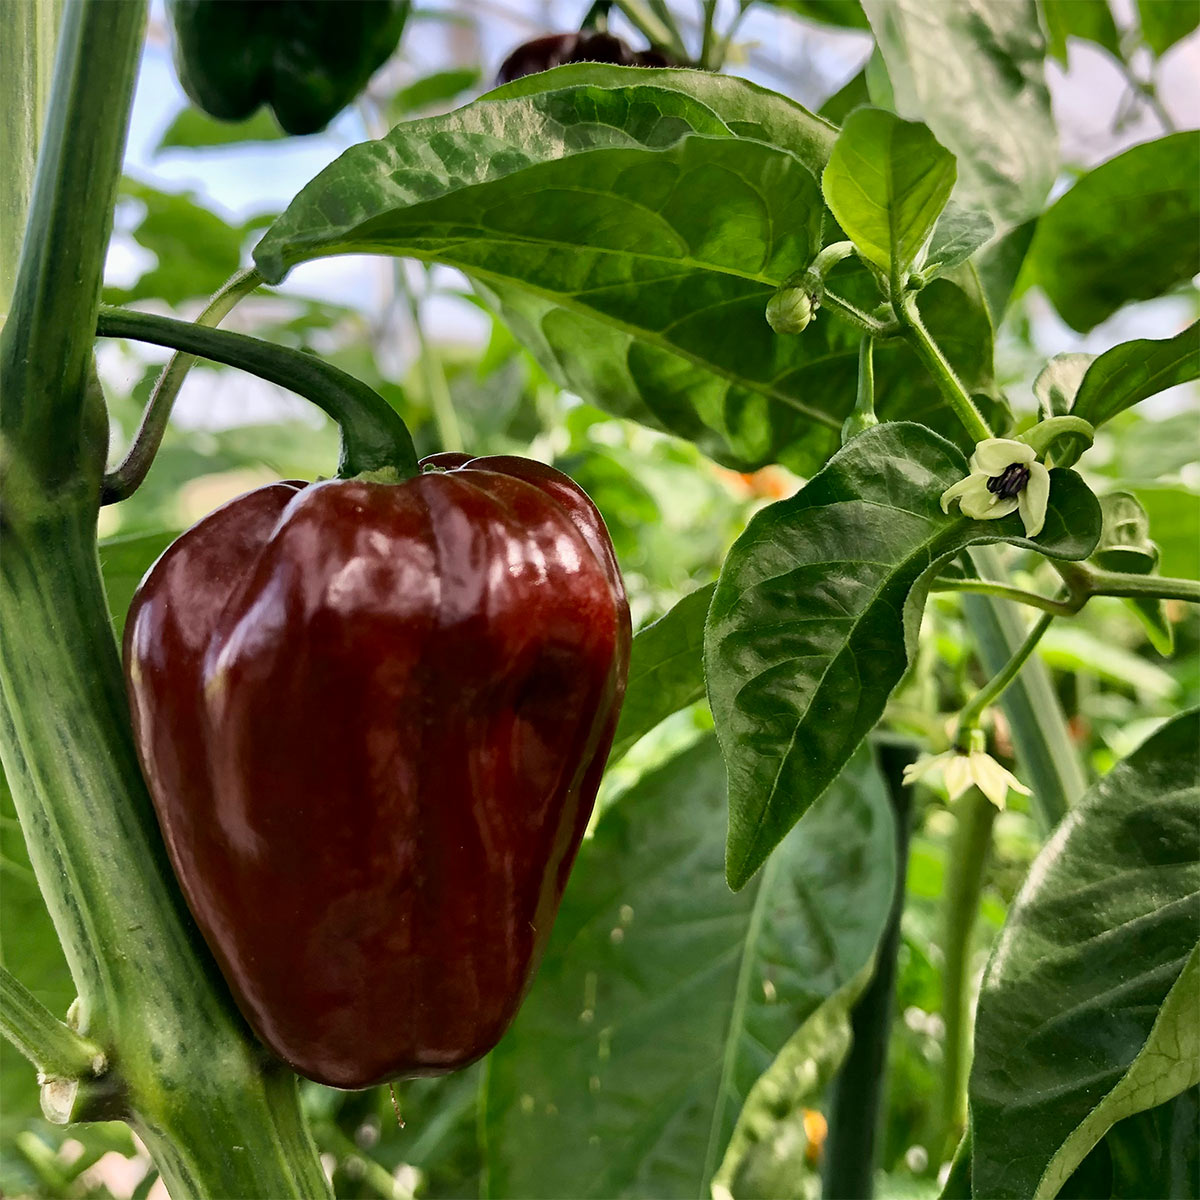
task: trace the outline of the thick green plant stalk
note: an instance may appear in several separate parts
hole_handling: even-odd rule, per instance
[[[11,314],[0,336],[4,472],[0,484],[0,753],[37,877],[80,994],[74,1020],[81,1034],[101,1047],[112,1066],[104,1077],[109,1099],[143,1137],[173,1197],[316,1197],[328,1195],[328,1185],[301,1117],[293,1075],[267,1062],[234,1007],[187,914],[173,879],[133,748],[122,675],[99,572],[95,532],[107,439],[104,406],[90,358],[103,267],[145,14],[144,3],[77,0],[66,9],[49,112]],[[88,1107],[92,1089],[81,1087],[53,1109],[61,1121],[113,1114]]]

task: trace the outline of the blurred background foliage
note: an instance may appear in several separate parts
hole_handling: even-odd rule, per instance
[[[225,325],[319,354],[377,388],[407,420],[422,453],[451,449],[536,456],[570,473],[593,497],[610,527],[639,628],[715,577],[726,551],[757,506],[789,494],[803,482],[777,466],[746,477],[719,467],[684,442],[605,414],[558,389],[455,272],[389,260],[348,259],[302,267],[279,293],[254,295]],[[579,4],[419,4],[399,53],[375,78],[366,97],[321,136],[283,141],[264,110],[242,125],[221,125],[186,105],[171,73],[163,12],[153,8],[105,299],[189,318],[239,265],[291,193],[348,145],[408,118],[447,110],[483,92],[505,52],[525,37],[578,24]],[[101,556],[117,636],[137,581],[175,534],[229,498],[271,479],[331,475],[336,459],[336,432],[321,413],[268,385],[216,367],[193,370],[155,465],[136,496],[101,513]],[[1174,124],[1196,124],[1196,5],[1043,3],[1041,10],[1055,60],[1049,71],[1068,177]],[[305,1083],[305,1105],[339,1197],[475,1196],[482,1182],[480,1087],[486,1063],[446,1079],[405,1082],[395,1088],[400,1124],[387,1088],[349,1095]],[[941,898],[954,817],[937,790],[921,789],[911,851],[890,1056],[881,1196],[936,1196],[942,1156],[934,1134],[944,1031],[940,977]],[[1175,656],[1161,658],[1122,601],[1097,599],[1076,622],[1053,629],[1041,647],[1090,775],[1105,772],[1168,714],[1200,702],[1200,619],[1173,603]],[[1082,467],[1097,492],[1131,491],[1148,512],[1164,575],[1200,576],[1200,468],[1196,393],[1174,391],[1124,414],[1104,429]],[[0,1045],[0,1195],[49,1197],[163,1197],[155,1170],[123,1125],[60,1130],[40,1120],[32,1074],[6,1043]],[[868,94],[872,42],[857,2],[791,0],[754,7],[742,25],[727,67],[836,115]],[[1031,382],[1051,353],[1104,349],[1129,337],[1173,334],[1198,315],[1194,289],[1124,309],[1083,337],[1070,331],[1035,287],[1011,306],[997,336],[997,377],[1018,416],[1035,412]],[[957,599],[945,594],[931,601],[921,656],[889,707],[885,729],[942,749],[945,720],[982,681]],[[73,999],[69,975],[32,877],[8,792],[0,796],[0,958],[56,1013]],[[1023,798],[1016,795],[998,821],[975,955],[979,969],[1042,839]],[[112,462],[127,448],[163,356],[143,346],[104,344],[99,359],[112,420]],[[628,793],[711,727],[702,705],[666,721],[610,773],[602,801]],[[794,1195],[814,1194],[823,1126],[819,1093],[803,1111]],[[1053,590],[1024,559],[1010,554],[1018,584]],[[684,35],[699,30],[701,4],[674,4]],[[1006,729],[997,715],[993,741],[1012,766]]]

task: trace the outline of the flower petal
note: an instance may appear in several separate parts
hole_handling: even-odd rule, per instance
[[[937,755],[924,755],[904,768],[902,781],[906,784],[910,784],[933,772],[941,770],[946,761],[954,757],[953,752],[944,752]]]
[[[946,765],[943,772],[944,780],[950,800],[955,800],[965,792],[972,784],[971,772],[968,757],[956,753]]]
[[[979,493],[972,491],[962,497],[960,501],[960,509],[964,515],[976,520],[989,520],[1002,518],[1017,510],[1019,503],[1019,497],[1010,497],[1002,498],[988,491],[984,486]]]
[[[978,442],[970,461],[971,472],[981,472],[989,476],[999,475],[1005,468],[1014,463],[1028,465],[1036,461],[1036,453],[1030,445],[1010,439],[992,438]]]
[[[1007,796],[1008,788],[1007,781],[1003,778],[1005,771],[986,753],[975,752],[969,756],[972,781],[996,808],[1003,810]]]
[[[1047,509],[1050,486],[1049,472],[1042,464],[1036,462],[1029,464],[1030,478],[1018,498],[1021,517],[1028,537],[1032,538],[1037,536],[1044,526]]]
[[[977,473],[962,478],[943,492],[940,499],[941,507],[943,512],[948,512],[950,503],[971,489],[977,489],[981,486],[986,493],[987,476]]]

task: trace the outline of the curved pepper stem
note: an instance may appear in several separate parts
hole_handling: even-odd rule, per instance
[[[268,343],[248,336],[155,315],[101,305],[97,321],[97,336],[128,338],[172,348],[238,368],[298,393],[318,406],[338,424],[343,442],[337,475],[343,478],[364,474],[385,472],[398,482],[418,474],[417,455],[407,426],[387,401],[367,385],[330,364],[304,352]]]

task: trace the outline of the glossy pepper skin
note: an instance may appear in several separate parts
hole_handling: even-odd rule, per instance
[[[207,114],[226,121],[246,120],[264,103],[272,109],[281,128],[290,135],[318,132],[363,90],[371,76],[395,50],[411,7],[408,0],[167,0],[174,31],[175,61],[180,81],[191,100]]]
[[[501,85],[522,77],[569,63],[591,62],[656,67],[668,67],[667,59],[655,50],[634,51],[621,39],[609,33],[591,30],[582,30],[577,32],[545,35],[522,44],[512,51],[499,68],[496,82]]]
[[[136,742],[170,856],[190,908],[247,1020],[270,1050],[307,1077],[342,1088],[362,1088],[394,1077],[442,1073],[466,1065],[494,1046],[514,1016],[544,947],[593,804],[623,696],[630,644],[629,607],[607,533],[591,501],[566,475],[526,459],[441,454],[425,472],[398,486],[355,480],[268,485],[228,503],[181,536],[148,573],[132,603],[123,650]]]

